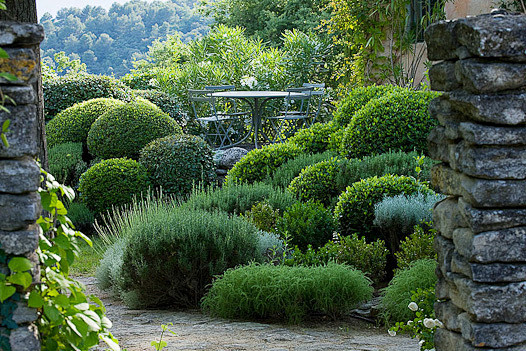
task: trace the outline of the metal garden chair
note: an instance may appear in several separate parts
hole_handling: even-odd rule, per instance
[[[316,121],[319,115],[324,101],[325,93],[325,83],[304,83],[302,87],[312,88],[310,105],[311,105],[310,113],[311,117],[309,126],[312,126]]]

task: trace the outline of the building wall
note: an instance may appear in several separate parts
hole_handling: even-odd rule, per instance
[[[455,19],[470,16],[474,16],[490,12],[494,8],[498,7],[493,0],[455,0],[445,4],[446,19]]]

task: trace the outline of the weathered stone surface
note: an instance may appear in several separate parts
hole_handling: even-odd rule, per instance
[[[427,138],[428,144],[429,156],[434,159],[444,162],[449,163],[449,146],[446,140],[443,136],[444,134],[445,128],[441,126],[436,126],[429,134]]]
[[[241,158],[245,156],[248,152],[246,149],[238,147],[233,147],[224,151],[219,163],[219,167],[225,169],[231,169]]]
[[[13,49],[5,48],[10,58],[0,58],[0,72],[5,72],[13,74],[18,79],[14,81],[9,80],[0,77],[0,84],[29,84],[35,81],[37,74],[38,63],[34,52],[32,49],[23,49],[19,48]]]
[[[27,195],[20,195],[0,194],[0,230],[7,231],[14,231],[26,228],[27,226],[32,224],[39,218],[41,210],[40,203],[40,196],[36,193],[31,193]]]
[[[473,206],[482,208],[489,207],[522,207],[526,206],[524,200],[526,196],[526,182],[518,180],[490,180],[473,178],[457,172],[446,166],[440,164],[433,166],[431,174],[432,182],[433,186],[437,187],[443,194],[462,196],[464,200]]]
[[[443,61],[432,66],[429,70],[429,77],[431,89],[439,91],[449,91],[457,89],[461,87],[461,83],[457,80],[455,74],[456,68],[455,61]]]
[[[22,46],[26,45],[37,44],[41,42],[44,38],[44,30],[41,25],[9,21],[0,21],[0,46],[20,45]]]
[[[444,324],[445,328],[454,331],[460,332],[460,325],[457,318],[463,311],[457,307],[449,301],[443,301],[439,302],[435,302],[434,308],[436,317],[438,319]]]
[[[473,322],[467,313],[463,313],[458,316],[458,320],[461,327],[462,336],[471,342],[473,346],[480,347],[489,347],[500,348],[513,346],[522,343],[526,341],[526,332],[525,334],[526,323],[509,324],[505,323],[482,324]]]
[[[434,339],[435,343],[435,347],[436,351],[472,351],[474,348],[465,341],[460,333],[453,332],[442,328],[438,328],[435,333]]]
[[[475,235],[470,228],[462,228],[456,229],[453,233],[453,239],[457,252],[468,259],[471,262],[487,263],[496,262],[526,262],[526,227],[517,227],[515,228],[505,229],[480,233]]]
[[[37,191],[40,184],[40,168],[32,158],[27,157],[19,160],[4,160],[0,162],[0,192],[15,194],[20,194],[28,192]]]
[[[455,51],[460,45],[456,39],[455,30],[458,21],[451,21],[440,21],[429,26],[425,32],[425,39],[427,46],[427,55],[429,60],[433,61],[457,59],[457,55]]]
[[[451,261],[455,247],[452,241],[447,239],[440,235],[437,235],[434,242],[434,249],[437,254],[438,258],[439,267],[444,275],[451,271]]]
[[[464,45],[471,54],[476,57],[495,58],[510,59],[517,61],[526,62],[526,53],[524,49],[526,46],[526,16],[522,15],[518,15],[488,14],[479,16],[460,19],[454,27],[455,37],[460,45]]]
[[[526,209],[477,209],[473,207],[462,198],[458,198],[458,209],[469,226],[474,233],[511,228],[513,227],[526,226]],[[441,228],[447,225],[445,224],[441,224]]]
[[[444,275],[438,266],[435,272],[438,278],[435,289],[436,298],[440,300],[450,300],[451,291],[455,290],[456,288],[452,279],[449,278],[449,273]]]
[[[466,122],[461,122],[458,126],[458,131],[466,143],[477,145],[505,145],[509,146],[516,145],[526,145],[526,127],[502,127],[490,126]]]
[[[430,101],[428,109],[431,116],[432,116],[438,120],[442,126],[447,126],[447,123],[453,122],[466,121],[470,119],[454,109],[451,104],[449,100],[447,95],[444,94]]]
[[[498,62],[494,62],[477,59],[457,60],[455,69],[457,80],[462,82],[464,89],[473,93],[490,93],[518,89],[526,86],[526,65],[520,63]],[[433,90],[446,90],[444,89],[436,89],[432,86]],[[431,70],[430,71],[430,79],[431,77]]]
[[[11,99],[18,105],[31,104],[36,103],[36,96],[32,87],[28,86],[2,86],[2,93],[7,96]],[[12,106],[13,104],[11,100],[7,99],[5,103],[6,106]]]
[[[526,322],[526,282],[513,283],[502,285],[492,285],[475,283],[464,277],[459,276],[454,278],[454,283],[458,291],[451,290],[450,293],[452,301],[455,305],[470,313],[477,322],[490,323],[521,323]]]
[[[40,351],[40,345],[37,328],[33,324],[28,326],[22,326],[14,330],[12,330],[9,338],[11,347],[12,350],[21,351]]]
[[[31,308],[27,307],[27,303],[17,302],[17,307],[14,312],[12,316],[13,321],[19,325],[24,324],[30,323],[36,321],[37,317],[37,313],[36,309]]]
[[[517,180],[526,179],[526,146],[506,147],[502,146],[498,147],[493,147],[487,146],[483,147],[471,146],[462,142],[455,145],[449,145],[449,165],[455,170],[474,177],[489,179],[513,179]]]
[[[433,220],[434,226],[441,235],[452,240],[453,236],[453,231],[458,228],[467,227],[467,223],[466,221],[460,212],[458,206],[457,198],[449,197],[441,201],[436,204],[433,210]]]
[[[456,253],[454,253],[451,262],[451,268],[452,272],[462,274],[472,279],[473,281],[481,283],[491,283],[514,282],[526,281],[526,263],[497,263],[481,264],[468,262],[466,258]]]
[[[464,91],[455,91],[453,92],[445,93],[445,98],[448,98],[452,108],[456,110],[472,120],[477,121],[505,125],[518,125],[526,123],[526,93],[514,93],[498,95],[496,94],[484,94],[476,95],[470,94]],[[442,106],[441,108],[447,108]]]
[[[7,149],[1,142],[0,144],[0,158],[16,158],[26,156],[35,156],[38,152],[38,146],[36,137],[38,124],[35,105],[22,105],[20,106],[7,107],[11,113],[0,112],[0,125],[2,125],[5,120],[10,119],[11,123],[9,129],[10,130],[6,135],[10,145]]]
[[[0,241],[1,247],[7,254],[18,255],[23,255],[33,251],[37,249],[39,240],[39,236],[41,229],[39,225],[31,225],[27,230],[15,231],[4,231],[0,230]]]

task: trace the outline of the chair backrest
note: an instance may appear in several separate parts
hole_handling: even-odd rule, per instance
[[[311,123],[311,125],[315,123],[315,121],[319,115],[324,100],[325,92],[325,83],[304,83],[303,86],[313,88],[311,95],[316,97],[316,102],[318,102],[313,105],[317,107],[315,111],[311,111],[313,117]]]
[[[233,85],[215,85],[213,86],[205,86],[204,90],[210,90],[214,91],[223,90],[235,90],[235,86]]]
[[[299,113],[303,114],[308,115],[310,110],[310,100],[312,95],[313,87],[296,87],[294,88],[289,88],[285,90],[290,93],[286,98],[286,106],[285,115],[289,114],[289,109],[292,102],[296,101],[300,101],[300,106],[296,109],[294,109],[294,113]],[[299,93],[302,95],[295,95],[297,94],[292,95],[292,93]]]
[[[199,108],[197,103],[202,103],[208,105],[207,109],[210,112],[204,112],[208,115],[217,116],[216,101],[214,97],[210,96],[211,92],[210,90],[202,90],[188,89],[188,99],[191,105],[195,118],[199,118],[199,111],[203,110]]]
[[[215,101],[217,102],[216,106],[220,106],[221,107],[221,101],[226,102],[224,101],[228,102],[221,108],[220,109],[227,110],[231,112],[238,112],[238,105],[236,99],[224,98],[219,98],[219,99]],[[235,90],[235,86],[233,85],[214,85],[210,86],[205,86],[204,90],[216,92],[223,91],[228,91]],[[228,111],[224,111],[222,112],[226,112]]]

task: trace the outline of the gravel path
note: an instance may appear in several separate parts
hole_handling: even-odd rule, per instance
[[[244,350],[285,351],[293,350],[302,351],[331,351],[336,350],[359,351],[419,351],[418,342],[403,336],[390,337],[383,328],[377,328],[367,323],[351,319],[341,322],[323,321],[311,322],[298,326],[259,323],[212,318],[197,311],[131,310],[95,286],[96,280],[91,277],[82,277],[77,279],[85,284],[89,293],[98,295],[106,305],[108,316],[114,324],[111,332],[120,340],[120,345],[128,351],[154,350],[150,342],[159,338],[161,324],[174,323],[172,329],[177,335],[166,334],[164,339],[168,344],[164,351],[181,350],[240,351]]]

